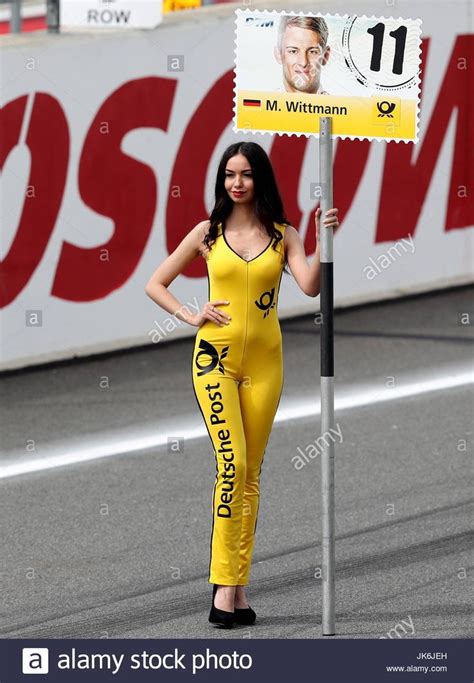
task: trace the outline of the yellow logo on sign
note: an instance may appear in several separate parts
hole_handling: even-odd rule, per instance
[[[201,0],[163,0],[163,13],[167,13],[181,10],[199,7],[201,6]]]
[[[382,95],[378,95],[372,98],[372,124],[377,125],[383,125],[387,127],[396,127],[400,126],[400,122],[401,102],[400,98],[385,97]]]

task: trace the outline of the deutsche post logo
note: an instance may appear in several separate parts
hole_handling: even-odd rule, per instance
[[[276,304],[274,300],[275,288],[273,288],[269,291],[265,291],[260,297],[259,300],[255,300],[255,304],[260,310],[264,311],[263,318],[267,317],[269,313],[271,308],[274,308]]]
[[[393,118],[393,113],[391,113],[395,110],[396,104],[393,102],[389,102],[385,100],[384,101],[378,102],[376,104],[378,112],[379,112],[378,117],[388,117]]]
[[[391,135],[400,125],[400,121],[402,106],[402,101],[400,98],[388,96],[379,95],[372,98],[371,116],[372,124],[379,126],[384,126],[386,131]]]
[[[201,372],[197,372],[197,376],[201,376],[210,372],[217,367],[220,373],[225,374],[224,367],[222,361],[227,355],[230,346],[223,347],[220,353],[218,351],[211,343],[204,339],[200,339],[199,348],[200,349],[195,358],[195,363]],[[201,362],[202,357],[204,357],[204,363]]]

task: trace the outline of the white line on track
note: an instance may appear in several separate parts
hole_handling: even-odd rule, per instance
[[[33,459],[24,459],[24,451],[8,454],[8,463],[1,463],[0,472],[0,480],[103,458],[139,452],[166,446],[170,439],[183,438],[188,441],[209,436],[196,403],[196,413],[173,423],[167,420],[159,427],[151,431],[148,426],[133,434],[129,429],[125,432],[102,433],[100,441],[81,439],[75,446],[69,441],[50,445],[44,455],[39,454]],[[416,380],[397,380],[394,387],[386,387],[381,379],[379,383],[353,385],[335,389],[335,412],[391,401],[464,386],[474,383],[474,371],[458,366],[453,368],[444,368],[443,374],[423,376]],[[312,398],[282,400],[275,418],[275,423],[283,423],[320,415],[321,405],[318,396],[313,399]]]

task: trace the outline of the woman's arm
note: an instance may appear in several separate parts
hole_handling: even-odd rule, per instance
[[[320,292],[320,257],[319,234],[319,220],[322,210],[318,208],[315,214],[315,223],[317,235],[317,244],[315,253],[310,263],[308,263],[303,242],[297,230],[291,226],[287,226],[285,233],[285,240],[287,261],[291,271],[297,283],[303,292],[309,296],[314,297],[318,296]],[[323,222],[323,226],[334,229],[338,227],[337,208],[331,208],[326,213],[326,217]]]
[[[190,324],[195,324],[191,321],[196,317],[186,306],[181,304],[169,291],[168,287],[190,262],[200,254],[200,247],[206,230],[209,226],[209,219],[199,223],[187,234],[176,248],[159,266],[150,278],[145,288],[146,294],[158,305],[181,320]]]

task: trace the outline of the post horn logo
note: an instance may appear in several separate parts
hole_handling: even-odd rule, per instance
[[[396,105],[395,103],[391,103],[387,101],[377,102],[377,108],[379,112],[378,117],[388,117],[393,118],[393,113],[392,113],[395,109]]]
[[[267,317],[269,313],[271,308],[276,306],[274,299],[275,290],[274,286],[270,291],[266,291],[261,295],[259,300],[255,300],[255,304],[260,310],[264,311],[263,318]]]
[[[196,374],[199,376],[210,373],[217,365],[220,373],[224,374],[224,366],[222,361],[227,355],[230,346],[223,347],[220,354],[217,350],[211,343],[204,339],[200,339],[199,348],[201,349],[197,354],[195,358],[195,363],[199,370],[201,371]],[[205,356],[207,361],[204,365],[200,363],[200,357]]]

